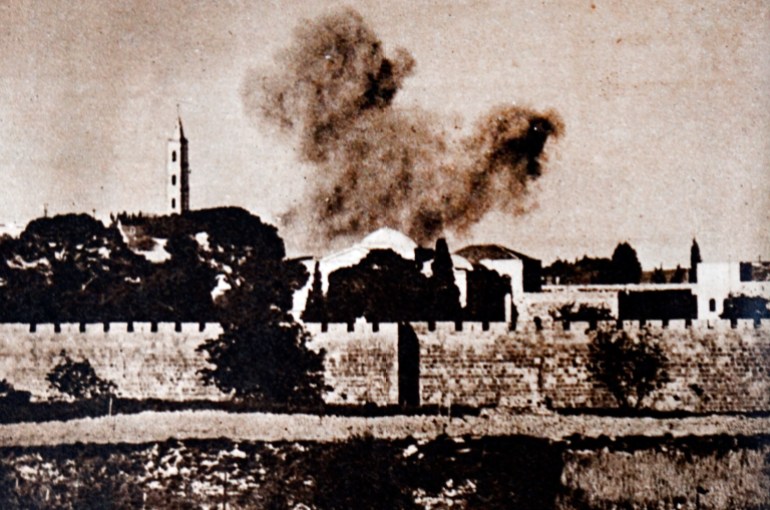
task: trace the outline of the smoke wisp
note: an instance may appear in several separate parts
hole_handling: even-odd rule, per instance
[[[412,72],[416,62],[406,50],[400,48],[386,56],[381,41],[355,10],[347,9],[298,26],[293,43],[276,57],[279,73],[267,76],[252,71],[241,90],[246,111],[277,126],[295,138],[302,158],[314,165],[310,214],[327,240],[340,236],[362,234],[383,226],[399,229],[420,243],[430,241],[449,228],[462,233],[495,207],[518,213],[523,212],[523,199],[529,183],[541,175],[545,144],[550,137],[558,137],[563,131],[562,121],[555,112],[539,113],[527,108],[509,105],[497,107],[478,121],[471,136],[455,141],[443,130],[437,116],[419,109],[394,108],[392,102],[404,81]]]

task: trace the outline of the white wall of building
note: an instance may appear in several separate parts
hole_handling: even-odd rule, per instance
[[[510,277],[511,293],[514,303],[518,303],[522,301],[524,293],[523,284],[523,261],[518,259],[499,259],[495,260],[487,259],[483,259],[479,262],[486,268],[497,272],[501,275]]]
[[[719,263],[700,263],[697,267],[697,283],[694,291],[697,296],[699,319],[714,320],[719,319],[724,310],[724,300],[731,296],[745,296],[770,298],[770,282],[756,282],[752,281],[744,282],[740,281],[740,264],[736,262],[721,262]]]
[[[725,298],[732,293],[739,293],[741,285],[740,278],[740,267],[738,262],[715,262],[697,264],[697,284],[694,289],[697,297],[699,319],[716,320],[723,312],[723,304]]]

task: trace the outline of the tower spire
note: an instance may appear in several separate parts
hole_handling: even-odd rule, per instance
[[[176,106],[177,110],[177,124],[175,132],[175,139],[182,140],[186,141],[184,134],[183,125],[181,117],[180,106],[178,102]]]

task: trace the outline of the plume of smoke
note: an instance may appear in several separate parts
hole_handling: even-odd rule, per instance
[[[245,82],[241,93],[248,112],[270,121],[296,138],[302,158],[315,165],[311,213],[325,238],[366,233],[384,225],[404,231],[419,242],[430,241],[448,228],[461,232],[480,220],[491,208],[502,207],[515,213],[523,212],[522,200],[529,182],[541,175],[545,142],[563,131],[561,119],[553,112],[539,113],[519,106],[499,106],[478,122],[472,135],[462,140],[453,140],[441,129],[439,119],[424,110],[394,108],[391,103],[406,77],[414,70],[414,60],[405,49],[396,49],[392,56],[386,56],[381,42],[356,11],[346,9],[297,27],[293,44],[277,57],[279,73],[266,77],[252,71]]]

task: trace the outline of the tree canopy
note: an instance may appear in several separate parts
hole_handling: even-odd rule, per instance
[[[667,357],[661,346],[659,336],[647,328],[634,332],[605,328],[600,328],[592,333],[593,337],[589,347],[589,365],[595,378],[606,386],[621,407],[638,409],[642,407],[646,399],[653,391],[662,387],[670,380],[666,369]]]
[[[223,281],[236,293],[244,281],[275,277],[266,267],[282,261],[286,251],[275,227],[263,224],[259,218],[240,208],[217,208],[190,212],[184,215],[149,217],[121,215],[109,227],[85,214],[69,214],[33,220],[17,239],[7,237],[0,240],[0,320],[21,322],[184,321],[218,320],[224,312],[224,303],[215,303],[211,292]],[[141,253],[157,246],[168,254],[167,260],[152,262]],[[122,231],[129,228],[139,240],[132,247]]]
[[[374,249],[370,251],[357,265],[336,270],[329,275],[329,288],[324,303],[326,318],[330,321],[349,322],[361,317],[377,322],[392,322],[438,320],[461,320],[463,312],[459,300],[460,293],[454,279],[453,265],[446,241],[439,238],[434,251],[423,250],[417,260],[406,260],[391,250]],[[320,281],[314,280],[308,302],[314,315],[319,304]],[[430,277],[423,271],[423,263],[432,259],[430,266],[431,272]]]
[[[611,260],[611,283],[624,284],[630,283],[635,284],[641,282],[642,269],[635,250],[628,243],[624,242],[617,245],[613,253]]]
[[[371,251],[355,266],[343,268],[329,274],[329,289],[327,295],[327,307],[330,321],[349,322],[361,317],[378,322],[394,322],[426,319],[426,311],[431,302],[428,277],[423,274],[415,261],[402,258],[393,251],[376,249]]]
[[[699,246],[696,240],[697,239],[693,239],[690,252],[690,259],[689,282],[692,283],[697,283],[697,265],[702,262],[702,260]]]

